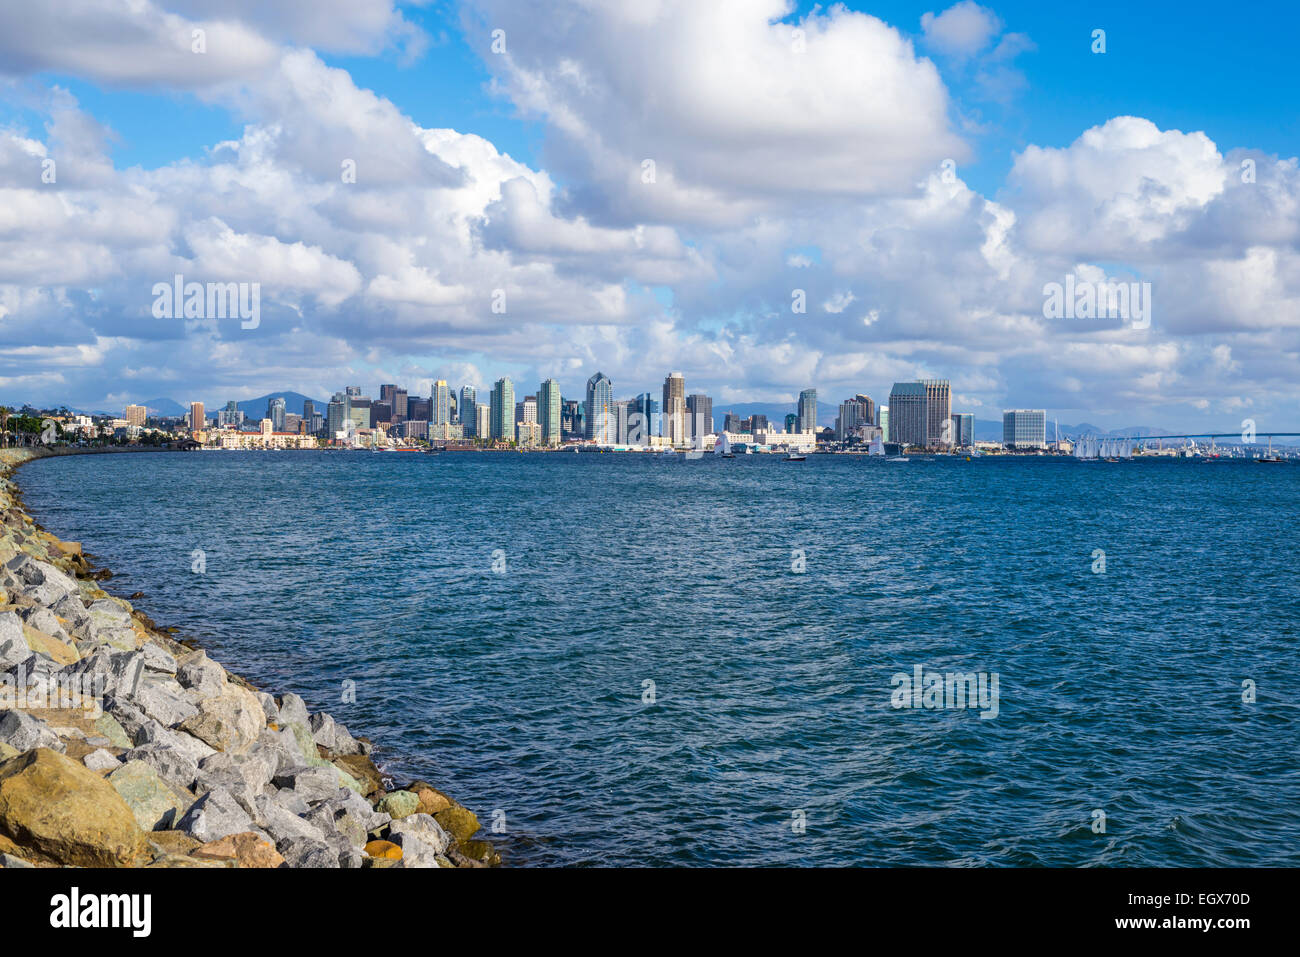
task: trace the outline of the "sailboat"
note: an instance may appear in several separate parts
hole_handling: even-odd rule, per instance
[[[734,458],[735,454],[732,450],[729,437],[724,430],[714,447],[714,453],[723,458]]]
[[[868,450],[868,455],[873,456],[882,456],[885,454],[880,435],[878,433],[873,439]]]

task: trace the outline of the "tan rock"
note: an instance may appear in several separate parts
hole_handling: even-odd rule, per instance
[[[374,840],[367,843],[364,848],[366,854],[373,858],[379,858],[397,860],[402,859],[403,853],[402,848],[392,842],[381,840]]]
[[[472,811],[459,804],[453,803],[448,807],[438,812],[434,817],[439,824],[460,843],[466,842],[478,831],[480,826],[477,818]]]
[[[266,724],[264,711],[258,699],[251,693],[236,685],[227,685],[222,694],[204,700],[198,705],[199,713],[183,721],[178,728],[198,738],[215,749],[234,754],[244,753],[251,747]]]
[[[24,623],[23,627],[24,637],[32,651],[45,654],[61,666],[75,663],[79,658],[78,652],[72,645],[38,630]]]
[[[37,748],[0,764],[0,833],[29,851],[28,855],[61,864],[91,867],[129,866],[138,863],[146,853],[148,843],[129,806],[109,783],[74,760],[45,748]]]
[[[451,806],[452,802],[442,793],[432,788],[420,788],[415,790],[420,802],[418,812],[433,816]]]
[[[202,846],[202,842],[181,831],[157,831],[148,835],[149,840],[162,854],[170,854],[187,855],[196,848]]]
[[[275,847],[252,832],[244,832],[236,834],[228,835],[217,840],[206,843],[190,852],[192,857],[214,860],[235,860],[241,868],[277,868],[284,864],[284,858],[276,851]]]

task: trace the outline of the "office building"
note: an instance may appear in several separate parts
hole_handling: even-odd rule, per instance
[[[342,392],[336,392],[327,406],[327,439],[332,440],[336,439],[339,432],[347,431],[347,424],[350,420],[347,409],[348,405],[348,399],[346,394]]]
[[[490,404],[476,404],[474,405],[475,415],[475,420],[473,434],[475,438],[486,441],[491,438],[491,411]]]
[[[712,399],[709,395],[696,393],[687,397],[686,402],[688,417],[688,435],[694,439],[713,433],[714,429],[713,424]]]
[[[953,434],[954,445],[961,447],[973,447],[975,442],[974,435],[974,415],[970,413],[953,414],[954,429]]]
[[[936,448],[944,445],[945,425],[951,418],[951,392],[949,380],[924,380],[923,384],[926,390],[927,410],[927,447]]]
[[[816,389],[805,389],[800,394],[797,409],[799,420],[799,431],[815,431],[817,427],[817,394]]]
[[[206,421],[204,407],[204,403],[200,402],[191,402],[189,416],[189,426],[192,431],[198,431],[205,428]]]
[[[921,381],[896,382],[891,390],[889,404],[888,433],[890,440],[903,446],[928,447],[928,416],[927,388]]]
[[[1013,409],[1003,411],[1003,445],[1011,449],[1039,449],[1046,448],[1046,411],[1042,410]]]
[[[128,427],[144,427],[147,417],[147,407],[140,405],[126,405],[124,417],[127,423]]]
[[[521,401],[516,403],[515,412],[515,421],[518,422],[522,421],[532,423],[537,422],[537,401],[536,396],[527,396]]]
[[[460,391],[460,399],[458,409],[459,418],[462,425],[465,437],[475,437],[477,433],[477,397],[476,388],[472,386],[463,386]]]
[[[612,381],[599,371],[589,379],[587,384],[585,408],[586,434],[587,439],[603,445],[611,445],[615,443],[615,421],[613,411]]]
[[[285,432],[286,403],[284,397],[272,397],[268,402],[266,418],[272,422],[272,432]]]
[[[515,403],[513,383],[509,377],[503,377],[495,383],[491,395],[490,405],[491,413],[490,438],[494,440],[513,441],[515,437],[515,422],[514,417]]]
[[[662,436],[666,437],[671,445],[682,445],[685,440],[685,421],[686,405],[684,375],[679,372],[672,372],[665,380],[662,393],[663,398],[662,411]]]
[[[891,441],[889,424],[890,414],[890,410],[888,406],[881,406],[878,410],[878,423],[882,432],[882,442],[886,442]]]
[[[445,380],[436,380],[433,384],[430,397],[430,422],[435,425],[443,425],[448,424],[452,421],[451,408],[451,397],[448,385]]]
[[[553,379],[546,379],[539,388],[537,399],[537,419],[541,427],[541,443],[548,446],[557,446],[561,444],[561,408],[562,398],[558,382]]]

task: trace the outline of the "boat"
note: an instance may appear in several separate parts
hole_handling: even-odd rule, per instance
[[[1283,459],[1279,456],[1274,454],[1272,450],[1272,438],[1270,435],[1269,439],[1268,450],[1265,456],[1257,457],[1256,461],[1262,464],[1283,464]]]
[[[806,460],[806,455],[801,453],[788,452],[784,458],[784,461],[794,461],[801,462]]]
[[[732,450],[731,443],[727,434],[724,431],[721,436],[715,444],[714,454],[718,455],[723,458],[734,458],[735,454]]]
[[[885,454],[881,437],[878,433],[874,436],[867,453],[870,456],[882,456]]]
[[[886,458],[886,462],[909,462],[910,460],[908,457],[901,455],[897,456],[891,456]]]

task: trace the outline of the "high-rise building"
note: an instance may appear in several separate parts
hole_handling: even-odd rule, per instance
[[[272,424],[272,430],[275,432],[282,432],[286,431],[285,425],[286,407],[285,399],[282,397],[272,397],[268,402],[266,418],[270,420]]]
[[[668,439],[673,446],[683,444],[685,439],[685,422],[686,404],[684,375],[679,372],[672,372],[665,380],[663,387],[662,422],[662,435]]]
[[[890,441],[907,446],[928,447],[928,412],[927,389],[923,382],[896,382],[891,390],[889,404],[888,433]]]
[[[798,413],[788,413],[784,418],[784,432],[791,433],[798,431]]]
[[[686,402],[688,424],[687,428],[688,434],[692,439],[699,439],[706,435],[713,433],[712,399],[709,395],[697,393],[687,397]]]
[[[389,402],[391,405],[394,401],[394,397],[397,390],[396,384],[381,384],[379,397],[380,401]]]
[[[430,399],[430,422],[435,425],[444,425],[451,423],[451,399],[449,387],[445,380],[436,380],[432,387]]]
[[[561,410],[562,398],[558,382],[553,379],[546,379],[539,387],[537,399],[537,418],[541,426],[541,443],[548,446],[558,446],[561,442]]]
[[[1046,411],[1042,410],[1013,409],[1003,411],[1003,443],[1006,447],[1016,449],[1034,448],[1039,449],[1046,448]]]
[[[815,431],[817,426],[817,393],[815,388],[803,390],[800,394],[797,408],[799,419],[799,431]]]
[[[733,412],[727,412],[724,417],[724,431],[734,434],[742,433],[742,418]]]
[[[408,399],[408,394],[406,390],[402,389],[396,389],[392,397],[394,422],[401,422],[405,421],[409,418]]]
[[[126,405],[124,417],[127,423],[128,427],[144,427],[147,417],[147,407],[140,405]]]
[[[749,431],[754,432],[768,430],[769,426],[768,418],[765,414],[755,413],[749,417]]]
[[[407,413],[406,420],[424,421],[427,422],[430,418],[430,403],[429,399],[422,397],[407,397]]]
[[[315,404],[313,400],[305,399],[303,403],[302,421],[306,422],[309,429],[312,421],[315,415]]]
[[[949,380],[924,380],[927,400],[927,440],[925,444],[929,447],[936,448],[952,442],[944,443],[945,433],[950,440],[952,435],[951,416],[951,392]]]
[[[370,425],[372,428],[380,426],[388,426],[393,424],[391,402],[381,400],[373,403],[370,408]]]
[[[516,403],[515,414],[515,419],[516,423],[521,422],[533,423],[537,422],[537,400],[536,396],[527,396],[521,401]]]
[[[475,415],[475,421],[473,433],[474,437],[483,440],[489,439],[491,435],[491,411],[490,404],[476,404],[474,405]]]
[[[477,435],[477,395],[475,387],[466,385],[460,389],[460,397],[458,410],[465,437],[473,437]]]
[[[585,424],[583,408],[583,402],[575,399],[561,399],[560,426],[562,439],[566,441],[585,438]]]
[[[204,429],[206,420],[205,418],[204,403],[200,402],[190,402],[189,423],[191,431],[196,431]]]
[[[974,415],[970,413],[960,413],[952,416],[954,426],[953,433],[953,445],[960,447],[972,447],[974,443]]]
[[[863,426],[873,426],[873,415],[868,411],[870,400],[863,402],[864,396],[860,395],[854,398],[846,400],[840,404],[836,427],[836,437],[838,441],[843,442],[856,434]]]
[[[599,371],[588,380],[585,405],[586,437],[591,440],[603,445],[613,445],[616,439],[612,387],[612,381]]]
[[[502,377],[494,385],[491,395],[490,407],[491,411],[490,436],[493,440],[512,441],[515,437],[515,425],[514,414],[515,404],[513,384],[509,377]]]
[[[224,409],[218,411],[217,416],[217,425],[221,428],[232,427],[237,428],[242,425],[245,417],[243,412],[238,407],[238,403],[234,400],[229,400]]]
[[[630,444],[631,417],[634,413],[634,400],[618,400],[613,405],[613,411],[615,423],[615,443],[620,444]]]
[[[639,433],[640,444],[647,444],[648,436],[662,435],[662,414],[658,400],[654,400],[650,392],[638,394],[633,400],[633,412],[640,415],[639,425],[633,424],[630,428]]]
[[[348,411],[348,396],[343,392],[336,392],[327,406],[327,439],[334,440],[339,432],[345,431],[350,418]]]
[[[890,436],[890,410],[888,406],[880,406],[878,412],[878,424],[882,430],[882,442],[891,441]]]

